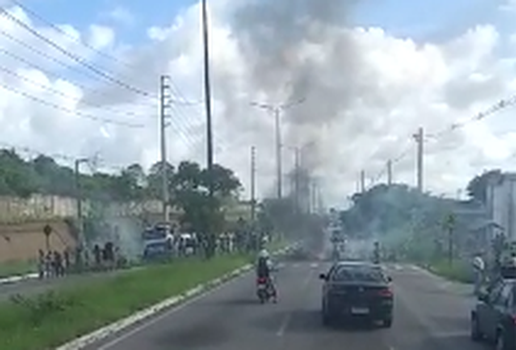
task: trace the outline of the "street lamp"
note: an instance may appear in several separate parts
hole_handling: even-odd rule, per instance
[[[75,190],[77,210],[77,227],[79,231],[79,245],[81,249],[85,247],[84,227],[82,217],[82,196],[81,185],[80,176],[81,178],[80,168],[81,164],[87,163],[91,162],[89,158],[79,158],[75,160],[74,175],[75,173]]]
[[[291,108],[304,102],[306,99],[306,97],[283,104],[278,104],[278,105],[262,103],[255,102],[251,102],[250,105],[264,110],[274,115],[275,121],[275,128],[276,146],[275,144],[276,151],[277,193],[277,198],[280,199],[282,198],[282,158],[281,149],[282,145],[281,130],[281,124],[280,120],[281,112]]]

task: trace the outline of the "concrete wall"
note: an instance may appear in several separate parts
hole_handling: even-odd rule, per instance
[[[46,237],[43,233],[43,228],[47,223],[53,228],[53,232],[50,236],[48,242],[51,250],[63,251],[67,246],[72,248],[76,247],[76,241],[72,235],[67,224],[63,221],[58,220],[54,221],[48,221],[34,222],[19,224],[0,224],[0,262],[29,260],[37,258],[39,249],[46,249],[47,243]]]
[[[46,224],[53,226],[55,233],[50,236],[50,249],[62,251],[66,246],[75,247],[76,243],[75,239],[64,219],[77,217],[77,202],[74,198],[42,195],[35,195],[27,199],[14,197],[0,196],[0,262],[26,260],[36,258],[39,249],[46,249],[45,237],[42,231]],[[143,202],[113,203],[92,203],[87,201],[83,201],[83,210],[85,215],[94,210],[101,210],[104,216],[115,218],[147,218],[150,224],[161,221],[161,214],[162,207],[160,201],[154,200]],[[248,204],[235,202],[226,207],[226,220],[235,221],[240,217],[245,219],[249,218],[250,209]],[[171,211],[171,220],[178,219],[180,211],[175,208]]]
[[[31,221],[49,220],[58,218],[77,217],[77,202],[74,198],[45,195],[34,195],[29,198],[20,198],[16,197],[0,196],[0,223],[15,223]],[[120,203],[114,202],[102,205],[103,210],[107,215],[121,217],[140,216],[146,214],[156,214],[161,212],[161,202],[156,200],[142,202],[132,202]],[[97,205],[88,201],[83,201],[83,209],[85,216]],[[177,209],[171,211],[177,215]]]

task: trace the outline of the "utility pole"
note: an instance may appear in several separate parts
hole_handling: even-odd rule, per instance
[[[214,159],[213,140],[212,114],[211,101],[210,63],[209,62],[210,58],[209,51],[209,28],[207,8],[207,0],[202,0],[201,5],[201,14],[203,41],[204,57],[204,91],[206,122],[206,139],[208,186],[209,197],[208,220],[212,220],[215,213],[215,203],[213,199],[214,193],[213,168]],[[207,232],[206,232],[208,244],[207,254],[207,258],[211,258],[215,253],[216,242],[215,241],[215,233],[211,224],[207,223]]]
[[[84,233],[83,216],[82,195],[82,191],[80,177],[80,165],[89,161],[89,159],[85,158],[75,159],[74,166],[75,185],[76,193],[76,203],[77,219],[77,223],[79,242],[79,246],[84,249],[85,241]]]
[[[392,161],[390,160],[388,160],[387,165],[387,183],[389,186],[392,185],[392,179],[393,181],[392,174]]]
[[[454,236],[455,222],[455,218],[454,214],[450,214],[446,219],[445,223],[444,224],[445,228],[448,232],[448,239],[447,237],[448,245],[448,263],[450,266],[453,264],[454,258]]]
[[[318,212],[317,204],[318,186],[317,182],[315,181],[312,182],[311,191],[311,212],[315,214],[316,213]]]
[[[360,174],[360,189],[361,193],[364,193],[365,191],[365,172],[363,169]]]
[[[300,192],[299,194],[300,188],[300,178],[299,180],[300,174],[299,175],[300,167],[300,149],[297,147],[294,148],[295,156],[295,171],[294,175],[295,175],[294,179],[295,183],[294,188],[295,194],[295,198],[296,210],[300,210]]]
[[[275,150],[276,164],[277,198],[280,199],[282,198],[282,142],[281,119],[281,112],[293,107],[304,102],[306,100],[304,98],[288,103],[279,105],[275,105],[251,102],[251,106],[257,107],[265,110],[274,115],[275,133]]]
[[[83,224],[82,201],[82,193],[80,181],[80,169],[81,159],[77,159],[74,163],[75,186],[76,188],[76,201],[77,221],[77,225],[79,233],[78,235],[79,239],[79,245],[82,246],[84,242],[83,241]]]
[[[163,223],[170,221],[169,210],[170,195],[169,190],[169,172],[167,160],[167,153],[166,130],[167,126],[168,110],[170,99],[170,90],[169,77],[164,75],[160,79],[160,142],[161,164],[162,195],[162,205]]]
[[[319,187],[317,187],[317,203],[318,213],[321,214],[323,213],[323,204],[321,192],[321,188]]]
[[[207,144],[207,168],[209,175],[209,193],[212,198],[214,190],[212,178],[213,160],[214,156],[213,153],[213,134],[212,123],[211,94],[210,71],[209,61],[210,57],[209,52],[209,28],[207,9],[207,0],[202,0],[201,8],[202,14],[203,45],[204,51],[204,86],[206,122]]]
[[[418,130],[417,134],[413,135],[415,140],[417,144],[417,187],[420,192],[423,192],[423,156],[424,148],[423,150],[424,138],[424,132],[422,127],[421,126]]]
[[[255,192],[256,188],[256,150],[255,146],[252,146],[251,149],[251,220],[254,224],[255,219],[256,209],[256,200],[255,196],[256,196]]]
[[[77,264],[80,271],[82,271],[84,259],[84,254],[86,246],[86,242],[84,228],[83,210],[82,203],[82,192],[80,178],[80,165],[83,163],[89,162],[89,159],[85,158],[75,159],[74,166],[76,196],[77,223],[78,235],[78,245]],[[48,243],[47,250],[49,247],[49,234],[47,234]]]
[[[276,153],[276,166],[277,188],[277,198],[280,199],[282,198],[282,173],[283,175],[282,166],[282,137],[280,115],[280,110],[277,108],[275,108],[274,111],[276,139],[275,143]]]

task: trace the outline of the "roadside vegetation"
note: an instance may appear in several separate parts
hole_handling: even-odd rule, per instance
[[[485,211],[485,200],[486,186],[490,179],[501,176],[501,170],[491,170],[474,177],[468,184],[466,189],[469,198],[460,200],[428,193],[422,193],[416,189],[404,184],[379,184],[361,193],[356,193],[351,197],[352,205],[349,209],[340,213],[341,220],[345,231],[352,239],[370,242],[371,250],[373,240],[379,240],[386,257],[398,261],[414,263],[446,278],[462,282],[471,282],[472,278],[471,263],[473,256],[480,251],[491,253],[491,242],[487,242],[481,236],[490,221]]]
[[[227,255],[216,257],[208,261],[195,259],[187,259],[168,264],[150,266],[144,269],[125,271],[109,280],[83,282],[73,286],[32,297],[17,296],[10,301],[0,304],[0,349],[19,350],[34,350],[51,349],[63,343],[141,310],[172,296],[179,295],[200,284],[223,275],[250,262],[250,256],[242,255]]]
[[[5,262],[0,264],[0,279],[11,276],[22,275],[33,273],[37,272],[37,262],[33,260],[29,260],[27,261],[13,261]]]
[[[451,264],[445,260],[439,261],[434,261],[424,267],[435,274],[445,278],[452,281],[463,283],[472,283],[474,282],[472,270],[468,264],[462,261],[456,261]]]

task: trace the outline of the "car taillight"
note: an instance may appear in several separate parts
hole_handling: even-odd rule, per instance
[[[266,282],[266,278],[258,278],[257,281],[258,284],[265,284]]]
[[[378,292],[379,295],[383,297],[392,297],[393,295],[392,290],[390,288],[386,288],[384,289],[380,289]]]

